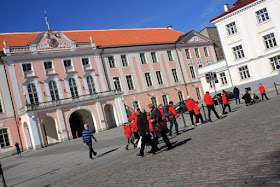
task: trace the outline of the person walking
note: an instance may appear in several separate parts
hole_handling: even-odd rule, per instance
[[[239,98],[240,93],[239,89],[235,86],[234,87],[233,92],[236,104],[236,106],[240,104],[240,96]]]
[[[20,146],[19,148],[19,143],[17,142],[15,142],[15,145],[17,152],[18,155],[21,155]]]
[[[181,119],[180,118],[179,115],[178,115],[173,107],[173,101],[170,101],[169,104],[168,106],[167,104],[169,116],[170,125],[169,134],[171,137],[172,133],[172,128],[174,124],[175,128],[176,135],[179,135],[178,126],[176,119],[177,118]]]
[[[204,97],[205,104],[207,105],[208,113],[209,121],[212,122],[211,117],[211,109],[219,120],[220,118],[218,114],[215,109],[214,105],[215,105],[213,100],[211,96],[210,96],[208,91],[207,91]]]
[[[264,95],[266,99],[269,100],[266,94],[266,91],[263,85],[260,83],[259,86],[259,90],[262,98],[262,102],[264,99]]]
[[[137,115],[134,113],[132,113],[128,121],[129,121],[133,134],[135,140],[134,141],[134,145],[138,145],[137,144],[140,138],[138,131],[137,122]]]
[[[148,142],[152,147],[151,151],[154,155],[156,148],[155,150],[154,142],[152,141],[149,129],[149,124],[148,122],[146,113],[142,113],[139,108],[137,108],[135,109],[135,113],[137,116],[137,123],[139,134],[140,134],[142,138],[140,152],[137,156],[144,156],[144,152],[145,146]]]
[[[149,112],[145,113],[147,114],[147,119],[149,123],[149,129],[152,135],[154,136],[154,129],[152,123],[151,117],[151,113]]]
[[[229,100],[228,100],[226,92],[223,90],[222,100],[223,104],[223,114],[225,114],[225,110],[227,106],[229,108],[229,112],[231,112],[231,108],[229,104]]]
[[[155,108],[153,104],[149,104],[148,107],[150,109],[151,113],[151,120],[153,128],[154,130],[158,122],[163,122],[162,119],[162,117],[160,111],[156,108]],[[169,150],[172,149],[171,143],[170,142],[166,134],[167,134],[167,131],[162,131],[164,132],[159,133],[155,131],[154,132],[154,140],[153,138],[155,149],[156,147],[156,152],[158,149],[157,144],[158,146],[158,141],[159,137],[162,137],[165,143]]]
[[[194,111],[196,118],[196,125],[201,125],[199,124],[204,123],[203,118],[200,112],[200,109],[198,105],[198,103],[200,102],[196,101],[195,100]],[[201,119],[201,123],[199,123],[199,119]]]
[[[158,109],[160,112],[162,117],[162,121],[167,124],[167,120],[165,116],[164,115],[163,104],[160,104],[158,108]]]
[[[125,123],[123,124],[124,132],[124,133],[127,138],[127,144],[125,149],[128,150],[128,146],[130,145],[131,142],[134,146],[135,149],[136,145],[135,147],[134,143],[131,138],[132,138],[132,132],[130,128],[129,123]]]
[[[87,145],[89,149],[89,156],[90,160],[93,160],[92,155],[93,153],[96,157],[97,153],[97,152],[94,151],[92,147],[92,140],[93,138],[96,142],[97,140],[93,135],[92,131],[89,128],[88,124],[85,124],[84,127],[84,131],[83,129],[82,135],[84,146],[86,146]]]
[[[193,118],[195,116],[194,111],[194,103],[190,96],[187,96],[186,104],[186,108],[188,109],[191,121],[193,126],[195,126]]]

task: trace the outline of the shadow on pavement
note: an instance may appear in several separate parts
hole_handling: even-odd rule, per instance
[[[17,166],[21,164],[22,163],[15,163],[17,164],[13,164],[8,166],[3,167],[4,172],[6,170],[8,170]]]
[[[181,141],[173,145],[173,149],[174,148],[181,146],[185,144],[193,138],[188,138],[188,139]]]
[[[96,157],[97,158],[103,157],[104,156],[119,149],[121,147],[117,147],[119,148],[116,148],[101,154]]]

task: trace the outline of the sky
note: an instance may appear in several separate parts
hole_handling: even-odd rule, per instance
[[[5,1],[1,2],[1,9],[0,14],[1,20],[0,29],[0,33],[25,32],[34,32],[47,31],[47,27],[45,20],[44,11],[47,11],[48,20],[51,30],[55,31],[82,30],[95,30],[118,29],[151,28],[164,28],[172,24],[174,30],[180,31],[185,33],[194,30],[198,32],[204,28],[215,25],[209,23],[210,20],[216,17],[224,12],[223,4],[227,4],[231,7],[237,0],[50,0],[46,1],[36,0],[14,0],[12,1]]]

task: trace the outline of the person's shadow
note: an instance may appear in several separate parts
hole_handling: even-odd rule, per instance
[[[171,149],[175,149],[177,147],[184,145],[192,139],[193,138],[188,138],[188,139],[178,142],[179,141],[171,142],[173,148]],[[165,145],[161,147],[159,151],[155,152],[158,153],[160,153],[164,151],[167,151],[169,149],[163,149],[167,147],[166,145]]]

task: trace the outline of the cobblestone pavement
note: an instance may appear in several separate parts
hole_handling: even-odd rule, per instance
[[[243,105],[234,109],[236,111],[219,120],[198,126],[194,129],[190,126],[183,128],[184,123],[180,122],[181,134],[170,138],[175,148],[169,151],[161,141],[160,150],[156,155],[146,153],[144,157],[137,157],[138,149],[125,150],[126,139],[122,127],[96,134],[97,142],[93,144],[99,155],[92,161],[88,159],[88,148],[82,146],[81,139],[66,142],[35,151],[25,153],[20,156],[9,157],[1,160],[8,186],[115,186],[280,186],[280,109],[279,95],[270,100],[247,107]],[[145,151],[149,151],[151,147],[147,147]],[[187,114],[186,121],[190,124]]]

